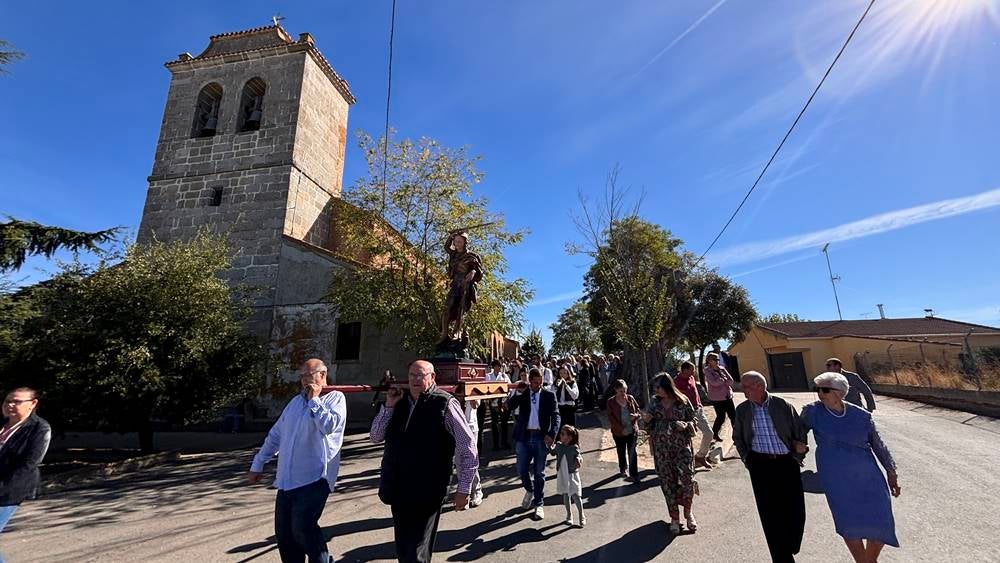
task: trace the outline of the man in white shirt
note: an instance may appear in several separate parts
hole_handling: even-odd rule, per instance
[[[508,437],[510,412],[506,407],[506,401],[499,399],[489,401],[490,423],[493,451],[501,449],[509,450],[510,446]],[[486,374],[486,382],[502,382],[511,383],[510,377],[502,371],[502,364],[500,360],[496,359],[491,362],[491,371]],[[510,390],[508,397],[514,391]]]
[[[282,562],[300,562],[308,556],[309,563],[328,563],[330,559],[323,532],[318,524],[330,492],[334,489],[339,470],[341,449],[346,419],[346,402],[343,394],[335,391],[319,396],[327,381],[327,368],[320,359],[309,359],[302,365],[301,373],[302,392],[290,400],[254,458],[248,476],[249,484],[260,482],[264,464],[280,451],[275,486],[278,490],[276,498],[274,523],[279,553]]]
[[[554,392],[542,388],[542,376],[537,368],[532,368],[529,374],[529,385],[519,385],[517,390],[507,402],[509,408],[518,407],[518,414],[515,423],[513,435],[517,458],[517,469],[522,481],[522,486],[526,492],[521,506],[526,509],[534,507],[534,518],[539,519],[544,518],[544,489],[545,477],[544,472],[548,450],[556,439],[560,428],[560,420]]]
[[[541,372],[543,379],[542,386],[546,389],[551,390],[553,382],[553,370],[546,366],[540,355],[536,355],[532,360],[532,365]]]

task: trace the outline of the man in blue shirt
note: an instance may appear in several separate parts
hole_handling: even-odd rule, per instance
[[[323,387],[327,382],[327,368],[321,360],[309,359],[301,368],[302,391],[289,401],[279,418],[269,432],[261,448],[254,458],[248,476],[249,484],[258,484],[265,464],[280,450],[275,486],[277,490],[274,527],[281,561],[301,563],[307,556],[309,563],[328,563],[330,559],[323,533],[318,523],[329,494],[334,488],[340,465],[340,454],[346,419],[346,404],[344,395],[336,390],[320,396]]]

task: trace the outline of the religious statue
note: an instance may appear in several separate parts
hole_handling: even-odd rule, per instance
[[[446,240],[445,249],[449,256],[449,261],[447,273],[449,280],[449,288],[445,303],[445,309],[442,318],[442,339],[438,350],[454,352],[459,355],[463,354],[468,335],[464,327],[464,316],[477,300],[477,291],[476,284],[482,280],[483,276],[482,262],[480,256],[468,250],[468,234],[464,231],[452,231]]]

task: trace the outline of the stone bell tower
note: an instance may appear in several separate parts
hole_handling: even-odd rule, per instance
[[[230,282],[255,286],[259,290],[249,328],[267,343],[282,365],[276,377],[269,377],[271,401],[262,401],[274,415],[297,388],[295,370],[310,356],[329,361],[330,375],[338,383],[375,383],[386,368],[402,374],[412,355],[401,348],[399,336],[356,319],[341,319],[327,298],[333,273],[357,266],[334,252],[339,239],[336,212],[346,206],[339,198],[342,189],[348,109],[355,101],[347,83],[332,67],[306,32],[294,39],[278,24],[270,26],[212,36],[206,49],[196,57],[185,53],[165,65],[172,75],[138,237],[139,242],[187,240],[203,229],[226,236],[235,254],[231,269],[224,274]],[[367,397],[349,397],[350,410],[363,419],[367,408]]]
[[[165,65],[172,75],[139,233],[139,241],[188,239],[203,228],[227,235],[236,255],[228,279],[252,284],[264,290],[258,304],[264,306],[275,303],[283,242],[292,240],[320,248],[329,248],[333,199],[339,197],[342,187],[348,107],[356,101],[346,81],[334,70],[306,32],[294,41],[279,24],[212,36],[208,47],[196,57],[185,53]]]

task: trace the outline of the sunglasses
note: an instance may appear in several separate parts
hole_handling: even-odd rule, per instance
[[[816,387],[817,391],[824,394],[829,393],[835,391],[835,389],[830,387]]]

